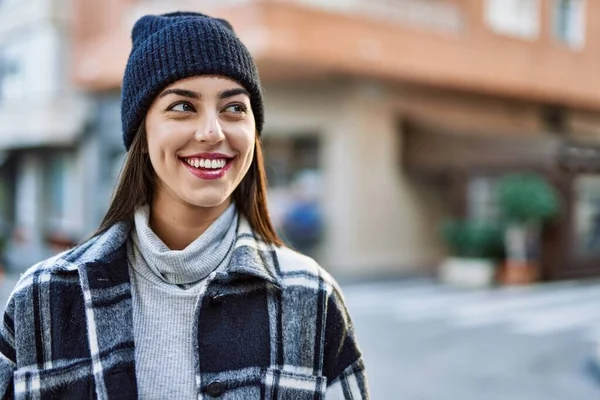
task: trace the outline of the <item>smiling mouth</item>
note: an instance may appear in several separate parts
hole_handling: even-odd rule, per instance
[[[224,168],[234,159],[230,158],[223,158],[211,159],[192,157],[194,158],[181,158],[181,160],[190,166],[196,169],[202,170],[213,171],[219,170]]]

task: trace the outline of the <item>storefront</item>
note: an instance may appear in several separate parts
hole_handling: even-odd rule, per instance
[[[495,197],[496,185],[500,177],[508,173],[525,171],[538,173],[546,178],[556,190],[560,200],[561,212],[559,217],[544,227],[542,235],[541,264],[543,280],[569,279],[600,275],[600,174],[600,153],[598,147],[589,142],[577,142],[567,135],[540,132],[536,134],[486,132],[463,130],[455,131],[442,124],[413,119],[404,122],[404,168],[412,175],[436,187],[440,195],[448,199],[448,215],[484,220],[495,220],[499,218]]]

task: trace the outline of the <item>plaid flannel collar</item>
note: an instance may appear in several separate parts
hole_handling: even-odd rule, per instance
[[[249,222],[244,216],[239,216],[235,246],[228,269],[227,274],[250,275],[267,281],[279,288],[283,288],[283,281],[279,272],[279,268],[274,246],[265,242],[255,234]],[[75,273],[81,268],[88,269],[101,264],[113,264],[116,258],[124,256],[124,248],[132,227],[132,222],[120,222],[98,236],[91,239],[78,248],[65,253],[62,257],[59,257],[53,267],[56,272]]]

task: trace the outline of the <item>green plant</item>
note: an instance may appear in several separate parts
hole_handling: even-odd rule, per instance
[[[452,255],[459,257],[470,258],[478,258],[499,259],[503,257],[503,231],[499,226],[490,223],[464,220],[453,219],[445,221],[442,225],[441,230],[442,236]]]
[[[559,203],[557,194],[553,187],[541,176],[531,173],[522,173],[518,174],[510,174],[505,176],[500,180],[498,188],[498,196],[499,208],[503,217],[509,222],[526,223],[541,223],[555,217],[559,212]]]

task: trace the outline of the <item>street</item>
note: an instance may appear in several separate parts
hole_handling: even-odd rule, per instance
[[[549,400],[600,399],[600,383],[593,378],[588,369],[593,339],[600,335],[600,283],[564,282],[530,287],[479,291],[464,291],[448,288],[427,280],[345,286],[344,290],[369,373],[372,399],[427,400]]]

